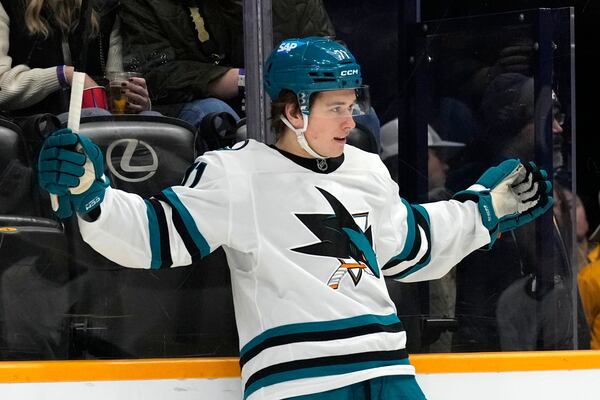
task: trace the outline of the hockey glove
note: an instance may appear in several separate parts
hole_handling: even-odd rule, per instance
[[[466,190],[456,193],[453,198],[460,201],[471,200],[477,202],[484,226],[490,231],[491,242],[488,247],[492,246],[500,233],[512,230],[533,220],[543,214],[552,206],[553,200],[551,193],[552,185],[545,171],[539,168],[532,162],[522,165],[518,159],[511,159],[503,162],[498,166],[490,168],[481,176],[477,182]]]
[[[81,214],[88,213],[99,205],[103,200],[105,191],[109,184],[108,178],[104,176],[104,169],[103,156],[99,148],[85,136],[75,134],[69,129],[61,129],[47,138],[40,152],[38,164],[40,185],[49,192],[59,196],[59,208],[57,212],[58,217],[67,214],[64,196],[75,211]]]

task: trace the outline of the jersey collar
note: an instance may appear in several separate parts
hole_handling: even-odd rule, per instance
[[[307,158],[301,157],[285,151],[278,148],[274,145],[269,145],[274,149],[287,158],[302,167],[318,173],[325,174],[333,172],[339,168],[342,164],[344,160],[344,154],[338,157],[332,158],[323,159]]]

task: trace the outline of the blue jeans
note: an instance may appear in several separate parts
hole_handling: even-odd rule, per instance
[[[203,99],[197,99],[185,104],[179,115],[179,118],[188,122],[197,127],[199,127],[202,120],[205,116],[211,113],[216,113],[225,112],[234,116],[236,122],[241,119],[238,115],[228,104],[221,100],[214,98],[207,98]]]

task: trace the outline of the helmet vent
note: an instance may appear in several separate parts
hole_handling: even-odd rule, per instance
[[[334,82],[337,80],[334,78],[313,78],[313,82],[315,83],[324,82]]]
[[[330,72],[321,72],[323,73],[312,71],[314,72],[309,72],[308,75],[312,77],[328,77],[335,78],[335,77],[334,73]]]

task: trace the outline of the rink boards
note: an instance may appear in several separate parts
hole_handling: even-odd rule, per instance
[[[69,399],[103,400],[110,399],[134,400],[138,399],[151,400],[157,399],[192,400],[206,399],[235,400],[241,399],[238,358],[199,358],[195,359],[170,359],[79,361],[42,361],[0,362],[0,398],[8,399],[18,395],[20,399],[64,400]],[[525,352],[412,355],[411,360],[417,371],[417,377],[429,400],[522,399],[567,399],[572,400],[597,399],[600,379],[600,351],[549,351],[545,352]]]

